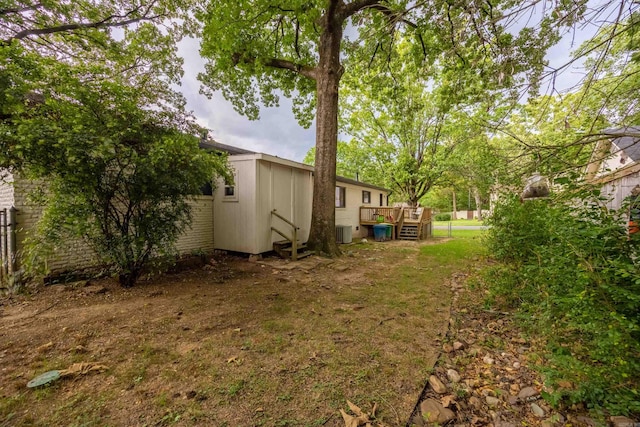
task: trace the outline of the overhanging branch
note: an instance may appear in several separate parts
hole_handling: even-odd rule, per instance
[[[316,67],[312,67],[287,60],[278,58],[269,58],[261,60],[263,64],[269,67],[289,70],[306,77],[315,80],[317,76],[317,71]],[[233,60],[234,64],[243,63],[250,64],[255,62],[256,58],[248,57],[238,53],[233,55]]]
[[[131,10],[123,15],[110,15],[99,21],[79,23],[75,23],[39,28],[35,28],[25,29],[2,41],[3,44],[8,45],[14,40],[20,40],[30,36],[38,36],[66,32],[70,32],[83,29],[112,28],[121,27],[143,21],[149,21],[159,19],[165,15],[155,15],[151,14],[153,6],[158,2],[155,0],[148,4],[145,8],[141,5]],[[31,9],[40,8],[39,4],[29,8]],[[143,10],[140,16],[131,17]]]

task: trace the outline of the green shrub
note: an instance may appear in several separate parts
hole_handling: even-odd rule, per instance
[[[485,272],[485,280],[489,284],[492,301],[516,307],[532,333],[541,335],[546,343],[545,364],[540,367],[551,390],[545,397],[554,404],[585,402],[591,409],[604,408],[614,414],[640,413],[640,276],[639,239],[637,235],[628,236],[624,217],[625,209],[613,213],[602,208],[599,199],[583,194],[581,199],[573,198],[571,202],[528,201],[521,203],[515,198],[504,200],[489,220],[488,244],[491,252],[501,263]],[[567,381],[574,385],[568,388],[557,387]]]
[[[435,220],[438,221],[451,221],[451,214],[447,213],[441,213],[435,215]]]

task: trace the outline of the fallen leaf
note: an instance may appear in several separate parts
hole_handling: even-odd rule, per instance
[[[239,358],[236,356],[234,356],[230,358],[225,362],[229,363],[236,362],[234,363],[239,363]]]
[[[358,417],[362,417],[365,416],[365,415],[360,408],[351,402],[352,401],[347,400],[347,403],[352,412],[358,416]]]
[[[47,343],[42,345],[37,348],[37,352],[40,353],[46,352],[48,350],[54,346],[53,342],[49,342]]]
[[[358,418],[346,414],[344,410],[340,409],[340,412],[345,422],[345,427],[359,427],[359,422]]]
[[[80,375],[85,375],[91,372],[103,372],[109,368],[103,364],[82,362],[73,364],[66,369],[60,371],[60,377],[64,377]]]

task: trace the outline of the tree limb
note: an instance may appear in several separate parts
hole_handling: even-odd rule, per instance
[[[35,10],[41,7],[42,7],[42,3],[38,3],[29,6],[25,6],[21,8],[12,8],[0,9],[0,15],[17,14],[18,14],[32,10]]]
[[[121,27],[143,21],[151,21],[162,17],[164,15],[150,15],[151,9],[158,0],[154,0],[146,7],[141,16],[133,18],[126,19],[142,9],[142,5],[135,8],[123,15],[110,15],[99,21],[84,23],[73,23],[42,28],[37,28],[25,29],[6,39],[2,43],[6,45],[10,44],[14,40],[20,40],[33,35],[45,35],[63,32],[68,32],[82,29],[109,28]]]
[[[261,61],[266,65],[270,67],[289,70],[306,77],[315,80],[317,75],[317,71],[316,67],[312,67],[296,63],[288,60],[277,58],[268,58]],[[253,64],[256,60],[256,58],[246,57],[239,53],[235,53],[232,58],[235,65],[241,62],[247,64]]]
[[[345,19],[350,17],[360,11],[366,8],[369,8],[376,5],[382,6],[379,0],[356,0],[343,6],[342,12],[342,18]]]

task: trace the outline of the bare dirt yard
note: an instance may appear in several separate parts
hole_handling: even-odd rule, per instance
[[[478,232],[470,231],[455,239],[433,239],[426,243],[402,242],[371,243],[342,246],[347,255],[337,260],[310,258],[293,264],[273,257],[255,263],[232,255],[207,258],[205,266],[144,280],[132,289],[124,289],[108,279],[29,288],[29,293],[0,298],[0,426],[7,426],[363,426],[480,426],[503,427],[530,426],[632,426],[634,421],[624,417],[592,419],[581,405],[553,408],[543,400],[544,380],[533,368],[545,362],[540,355],[544,344],[520,331],[512,313],[496,311],[486,304],[487,289],[476,270],[486,264]],[[26,383],[44,372],[66,369],[69,375],[41,387],[28,388]]]
[[[85,425],[345,426],[338,409],[346,409],[347,398],[368,412],[377,403],[377,421],[394,427],[406,424],[441,351],[449,321],[452,289],[447,279],[467,266],[456,253],[447,261],[424,252],[425,243],[388,242],[343,246],[346,256],[336,260],[313,258],[294,263],[272,258],[257,263],[231,256],[216,257],[203,267],[144,280],[132,289],[123,289],[110,279],[36,288],[28,294],[0,299],[0,425]],[[107,369],[60,379],[45,387],[27,389],[27,381],[47,371],[66,368],[79,362],[98,363]]]

